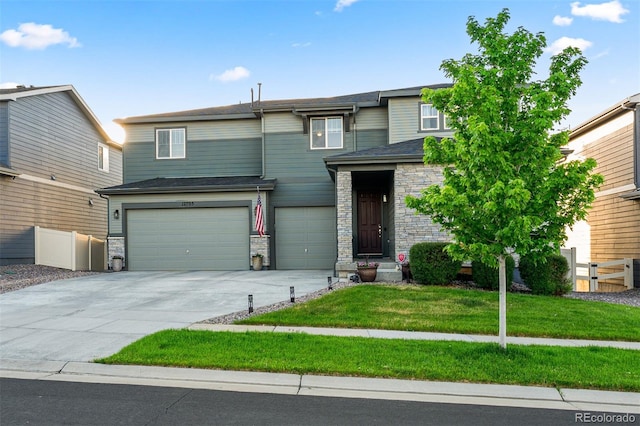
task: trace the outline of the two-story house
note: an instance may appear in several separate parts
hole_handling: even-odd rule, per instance
[[[442,136],[451,134],[444,116],[431,106],[421,102],[420,87],[323,98],[258,101],[227,106],[127,118],[117,120],[125,129],[123,184],[97,190],[110,198],[110,254],[124,254],[129,270],[180,269],[238,270],[249,269],[251,253],[261,252],[271,269],[334,269],[345,274],[355,269],[353,260],[364,257],[396,259],[399,253],[407,254],[411,246],[418,241],[447,240],[446,236],[425,216],[417,215],[405,206],[405,195],[418,195],[423,188],[441,180],[440,169],[423,164],[423,138],[428,135]],[[258,190],[264,214],[265,236],[259,235],[254,226]]]
[[[74,231],[104,239],[107,235],[107,200],[100,197],[93,189],[121,184],[122,147],[110,139],[93,113],[72,85],[44,87],[20,87],[0,90],[0,264],[34,263],[34,226],[66,231]]]
[[[568,233],[569,238],[565,244],[566,248],[576,247],[577,262],[583,263],[612,261],[626,258],[633,259],[634,287],[640,287],[640,110],[640,94],[636,94],[621,101],[571,130],[568,147],[572,152],[567,159],[592,157],[598,162],[595,172],[602,174],[606,181],[595,194],[596,198],[586,220],[576,223]],[[621,280],[611,280],[606,283],[601,283],[599,288],[605,291],[618,291],[623,289]]]

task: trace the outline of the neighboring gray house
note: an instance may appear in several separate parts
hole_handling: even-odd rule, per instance
[[[432,107],[421,102],[420,87],[324,98],[260,101],[220,107],[128,118],[117,120],[125,129],[123,184],[97,190],[110,199],[110,254],[124,254],[129,270],[197,269],[238,270],[249,269],[251,254],[259,252],[265,255],[265,264],[274,269],[334,269],[343,275],[354,270],[354,260],[366,256],[394,261],[418,241],[446,240],[446,236],[428,218],[406,208],[404,199],[407,194],[418,195],[423,188],[441,180],[440,169],[423,165],[422,139],[428,135],[442,136],[451,134],[444,116]],[[265,235],[261,237],[254,226],[258,187],[260,191],[265,220]]]
[[[34,226],[81,233],[104,239],[107,235],[107,200],[100,197],[93,189],[122,183],[122,147],[111,141],[90,109],[71,85],[45,87],[20,87],[13,89],[0,89],[0,265],[23,263],[34,263]]]

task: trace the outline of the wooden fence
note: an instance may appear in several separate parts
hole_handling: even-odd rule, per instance
[[[626,289],[633,289],[633,259],[628,258],[604,262],[577,263],[576,258],[576,247],[569,249],[563,249],[562,253],[568,260],[570,269],[569,272],[571,276],[574,291],[578,291],[577,280],[589,281],[589,292],[595,292],[599,291],[600,281],[617,279],[621,281]],[[578,269],[582,270],[584,274],[578,274]]]
[[[78,271],[76,270],[103,271],[106,269],[105,263],[106,259],[106,246],[105,241],[95,238],[90,235],[81,234],[74,231],[70,232],[48,229],[35,226],[35,263],[39,265],[43,265]]]

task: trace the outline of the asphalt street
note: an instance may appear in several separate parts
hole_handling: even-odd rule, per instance
[[[0,379],[2,394],[0,401],[0,425],[13,425],[161,425],[302,425],[311,426],[342,425],[475,425],[576,425],[578,418],[595,418],[599,415],[606,415],[611,420],[616,420],[611,413],[606,413],[526,408],[349,398],[299,396],[264,393],[230,392],[185,388],[6,379]],[[640,415],[630,415],[636,420],[625,424],[638,424]],[[616,421],[604,421],[597,424],[624,424]]]

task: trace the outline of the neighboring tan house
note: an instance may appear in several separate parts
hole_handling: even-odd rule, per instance
[[[387,261],[394,271],[398,253],[408,254],[410,247],[418,241],[446,241],[446,236],[425,216],[416,214],[405,206],[405,195],[419,195],[422,189],[441,180],[440,169],[423,164],[423,138],[428,135],[440,136],[451,135],[444,116],[432,107],[421,102],[421,87],[324,98],[261,101],[211,108],[127,118],[115,120],[125,128],[123,184],[97,190],[110,199],[109,255],[123,254],[129,270],[199,269],[236,270],[250,269],[250,255],[260,251],[270,269],[334,269],[344,276],[355,269],[354,260],[369,257]],[[266,234],[261,237],[253,225],[259,188]]]
[[[596,199],[589,211],[587,220],[576,223],[569,233],[569,238],[565,244],[566,248],[576,247],[577,261],[582,263],[593,262],[604,262],[626,258],[634,259],[634,287],[640,287],[640,113],[638,109],[640,102],[640,94],[636,94],[620,102],[573,129],[570,135],[568,148],[574,151],[567,159],[594,157],[598,164],[595,172],[602,174],[605,179],[604,184],[596,192]],[[620,290],[618,281],[600,285],[601,289],[607,291]]]
[[[0,89],[0,265],[23,263],[34,263],[34,226],[65,231],[73,231],[103,239],[107,237],[107,200],[100,197],[93,189],[122,183],[122,147],[111,141],[92,112],[72,85],[45,87],[18,87],[14,89]]]

